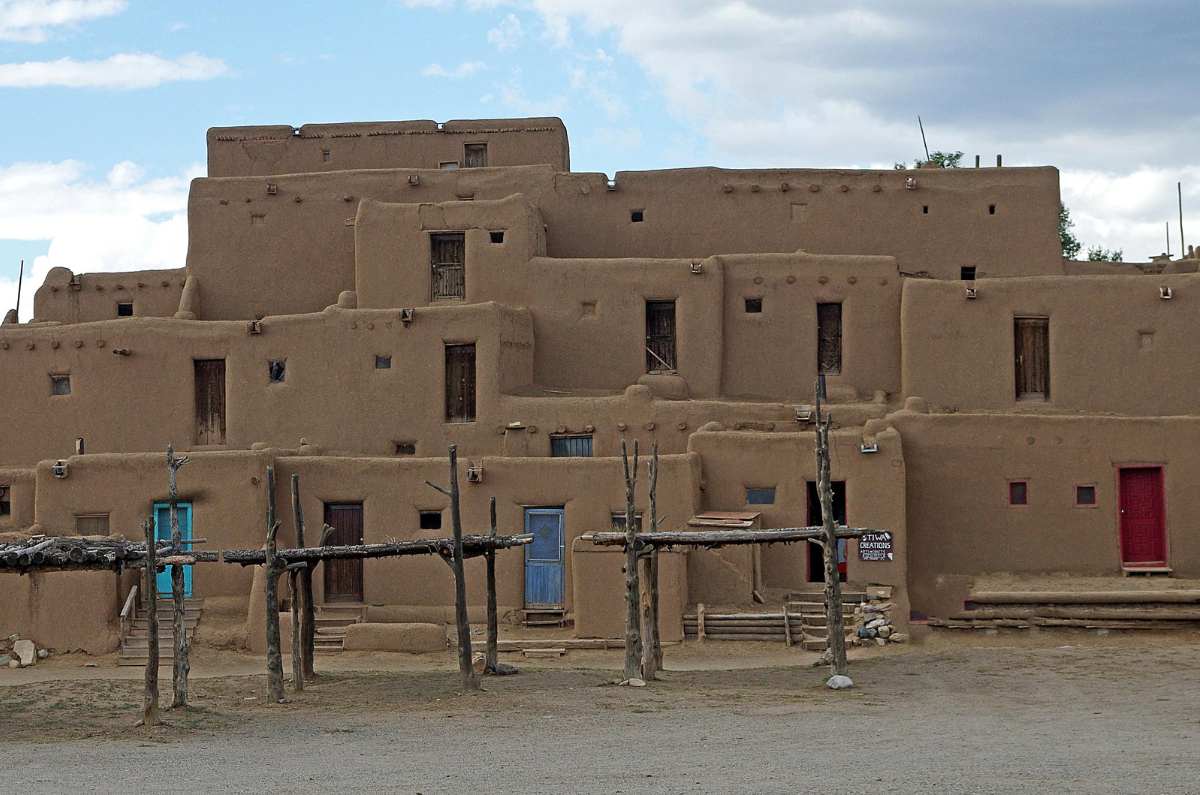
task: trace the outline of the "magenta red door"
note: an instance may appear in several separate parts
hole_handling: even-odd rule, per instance
[[[1119,472],[1119,507],[1121,552],[1123,564],[1127,566],[1166,565],[1165,518],[1163,492],[1163,470],[1159,467],[1122,468]]]

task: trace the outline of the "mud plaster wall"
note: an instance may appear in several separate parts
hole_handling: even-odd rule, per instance
[[[624,549],[620,547],[599,547],[582,539],[577,539],[570,551],[574,574],[574,618],[575,636],[582,638],[620,638],[624,637],[625,611]],[[683,550],[659,550],[659,619],[660,641],[676,642],[683,640],[683,615],[688,604],[687,561],[688,552]]]
[[[0,468],[0,486],[9,486],[9,515],[0,515],[0,533],[24,529],[34,522],[34,506],[36,486],[35,474],[32,469]]]
[[[81,649],[91,654],[105,654],[115,650],[119,644],[119,612],[135,576],[130,573],[80,571],[70,572],[36,573],[27,575],[6,574],[0,577],[0,632],[6,636],[15,633],[34,641],[39,648],[49,648],[62,652]]]
[[[899,412],[888,417],[904,437],[908,476],[909,576],[913,609],[935,614],[947,606],[938,599],[938,581],[951,576],[999,572],[1033,573],[1068,572],[1079,575],[1112,575],[1120,568],[1116,471],[1122,465],[1155,464],[1165,467],[1165,492],[1169,563],[1178,577],[1200,576],[1200,497],[1192,476],[1200,467],[1200,418],[1143,419],[1057,416],[928,415]],[[1008,505],[1008,481],[1028,480],[1028,506]],[[1095,485],[1096,507],[1075,507],[1075,485]],[[712,467],[705,455],[706,472]]]
[[[80,274],[78,288],[71,286],[73,272],[66,268],[56,267],[49,271],[43,285],[35,292],[34,317],[36,321],[56,321],[62,323],[77,323],[112,319],[118,317],[117,308],[118,303],[132,303],[133,317],[171,317],[178,310],[185,277],[185,269],[154,270],[120,273],[96,273]]]
[[[704,431],[692,435],[688,448],[702,457],[704,477],[703,509],[718,511],[760,511],[764,528],[807,526],[807,482],[816,480],[815,433],[708,432]],[[834,481],[845,481],[847,520],[851,526],[885,529],[894,533],[894,562],[860,562],[855,540],[847,543],[847,581],[895,585],[899,616],[907,617],[906,561],[909,556],[905,507],[907,438],[902,446],[900,433],[888,429],[876,434],[879,452],[865,455],[858,450],[863,436],[857,429],[831,433],[831,474]],[[690,601],[735,603],[746,600],[749,570],[742,567],[732,579],[724,572],[732,561],[747,567],[749,556],[729,556],[723,564],[708,551],[689,554]],[[806,544],[769,545],[762,548],[763,585],[771,588],[798,589],[808,587]],[[770,487],[776,487],[773,505],[747,504],[746,487]]]
[[[556,118],[525,118],[437,122],[421,121],[309,124],[296,128],[287,125],[209,128],[207,135],[208,176],[217,177],[322,172],[347,169],[414,168],[436,169],[449,162],[464,163],[464,144],[486,143],[488,166],[546,164],[562,171],[570,171],[568,136],[562,121]]]
[[[1200,331],[1200,275],[1164,275],[1156,276],[1090,276],[977,281],[978,299],[965,300],[963,285],[911,279],[905,283],[902,308],[904,393],[924,397],[931,405],[957,409],[1090,411],[1142,415],[1194,414],[1198,407],[1194,386],[1200,379],[1200,357],[1196,357],[1194,341]],[[1016,401],[1013,318],[1024,315],[1049,317],[1050,400],[1046,402]],[[1159,286],[1171,287],[1173,299],[1161,300]]]
[[[736,171],[706,168],[669,171],[621,172],[612,191],[604,174],[558,174],[548,165],[449,171],[381,170],[195,180],[189,198],[189,269],[200,278],[205,319],[228,319],[320,310],[354,285],[354,217],[359,199],[406,203],[493,199],[521,193],[539,210],[546,225],[546,255],[559,258],[702,258],[716,254],[808,251],[813,253],[895,255],[900,270],[956,280],[963,265],[974,265],[981,277],[1063,273],[1057,229],[1058,171],[1052,168],[927,170],[916,173],[919,190],[905,190],[906,171]],[[642,210],[642,222],[632,221],[633,210]]]

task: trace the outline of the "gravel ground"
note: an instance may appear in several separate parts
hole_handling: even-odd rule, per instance
[[[561,663],[535,667],[529,660],[520,676],[486,680],[487,693],[461,695],[447,655],[388,671],[370,670],[372,657],[338,661],[340,667],[286,705],[263,705],[261,675],[198,676],[193,682],[195,709],[163,713],[168,727],[153,730],[129,729],[138,712],[140,681],[129,679],[65,678],[10,686],[0,677],[0,724],[8,783],[20,791],[216,790],[237,792],[314,789],[435,793],[931,792],[1195,793],[1200,790],[1200,679],[1196,676],[1197,636],[1095,638],[1077,633],[935,642],[852,664],[856,689],[838,694],[822,688],[823,672],[803,666],[780,667],[777,651],[765,658],[771,667],[721,670],[684,649],[674,655],[686,667],[643,689],[612,686],[619,655],[574,652]]]

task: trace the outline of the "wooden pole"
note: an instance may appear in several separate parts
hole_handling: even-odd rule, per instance
[[[487,635],[485,661],[485,672],[495,674],[497,670],[498,658],[498,614],[496,584],[496,551],[493,547],[486,555],[487,599]],[[490,499],[489,511],[490,519],[490,537],[495,538],[497,534],[497,516],[496,499],[494,495]]]
[[[188,700],[188,677],[190,672],[189,649],[185,620],[185,569],[183,565],[171,565],[172,601],[173,606],[172,623],[174,639],[173,677],[173,694],[172,709],[186,707]],[[183,551],[183,541],[178,516],[178,502],[177,471],[188,462],[188,458],[175,456],[173,444],[169,444],[167,450],[167,460],[169,487],[169,510],[172,547],[176,556]]]
[[[293,684],[295,692],[303,691],[305,682],[304,661],[304,642],[301,615],[301,589],[299,580],[303,572],[307,568],[307,564],[296,564],[288,567],[291,607],[291,641]]]
[[[825,391],[824,377],[820,376],[818,384],[816,399],[816,450],[819,498],[822,514],[824,537],[822,541],[824,570],[827,640],[831,658],[831,674],[845,676],[847,672],[847,665],[840,580],[837,563],[838,542],[836,532],[836,522],[833,513],[833,500],[829,443],[830,420],[821,418],[820,403]]]
[[[658,624],[659,590],[658,575],[659,551],[657,547],[652,546],[641,556],[643,564],[641,590],[644,597],[642,618],[643,622],[642,679],[649,680],[657,678],[657,672],[661,667],[662,656]],[[658,445],[655,441],[651,460],[648,468],[649,482],[648,491],[650,519],[649,532],[656,532],[658,524],[656,494],[659,468]]]
[[[455,583],[455,608],[459,655],[459,665],[464,690],[480,690],[479,680],[473,669],[470,631],[466,598],[465,567],[462,538],[463,534],[461,517],[460,494],[457,464],[457,448],[452,443],[449,447],[450,489],[451,510],[454,542],[453,567]]]
[[[303,610],[301,619],[303,670],[306,679],[315,676],[314,666],[315,660],[315,602],[313,592],[313,565],[303,568],[299,573]],[[305,525],[302,504],[300,497],[300,478],[298,473],[293,473],[291,479],[291,489],[293,513],[296,529],[296,547],[301,548],[305,547]]]
[[[622,439],[622,455],[626,488],[626,505],[625,516],[626,548],[625,576],[626,592],[625,652],[624,672],[625,680],[639,679],[641,671],[640,593],[638,565],[638,551],[635,506],[635,497],[638,462],[638,441],[634,440],[632,468],[630,462],[626,442]]]
[[[278,523],[276,516],[275,481],[273,466],[267,466],[266,483],[268,503],[267,520],[266,555],[265,559],[266,629],[268,687],[268,695],[271,701],[282,704],[285,700],[282,661],[277,589],[278,579],[282,569],[276,558]]]
[[[160,725],[158,679],[159,657],[157,602],[155,527],[153,520],[148,517],[144,522],[143,527],[146,543],[146,593],[148,606],[147,619],[148,634],[145,679],[143,716],[140,724],[148,727]]]
[[[24,258],[20,260],[18,283],[16,303],[15,311],[17,318],[17,323],[20,323],[20,314],[21,294],[23,286]]]

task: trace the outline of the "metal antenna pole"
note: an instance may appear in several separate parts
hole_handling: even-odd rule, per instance
[[[1186,252],[1183,222],[1182,200],[1181,181],[1177,181],[1177,191],[1179,214],[1180,253],[1181,258],[1185,257]]]
[[[926,139],[925,133],[923,127],[923,123],[920,116],[918,114],[918,122],[921,134],[924,149],[926,157],[926,161],[929,161],[930,156]]]
[[[1170,243],[1169,220],[1165,224],[1166,236],[1166,240],[1167,248],[1166,253],[1169,259],[1171,254]]]
[[[24,260],[22,258],[20,261],[18,284],[16,303],[17,322],[20,323],[20,310],[21,294],[23,283]]]

